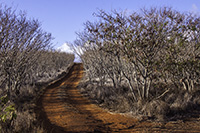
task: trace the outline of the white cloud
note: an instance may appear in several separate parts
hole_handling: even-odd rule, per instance
[[[69,53],[73,53],[73,50],[71,49],[67,43],[65,43],[56,49],[59,51]]]

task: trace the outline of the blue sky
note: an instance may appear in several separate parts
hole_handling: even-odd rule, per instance
[[[177,10],[184,12],[186,11],[200,13],[200,0],[0,0],[0,2],[6,5],[11,6],[15,9],[19,10],[26,11],[29,18],[34,18],[39,20],[42,24],[42,28],[46,31],[52,33],[53,37],[55,38],[53,42],[55,46],[55,48],[60,47],[66,42],[73,42],[76,38],[75,32],[82,31],[84,27],[82,24],[88,20],[93,22],[96,18],[91,15],[99,9],[102,9],[109,12],[115,9],[120,10],[137,11],[141,8],[146,7],[146,8],[151,7],[157,7],[168,6],[172,7]]]

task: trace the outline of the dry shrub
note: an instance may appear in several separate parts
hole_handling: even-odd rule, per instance
[[[165,102],[159,99],[160,100],[152,100],[148,102],[143,100],[140,100],[136,102],[132,99],[132,96],[129,90],[125,87],[115,88],[108,86],[99,86],[92,84],[94,83],[81,82],[78,87],[79,87],[81,92],[88,97],[97,104],[102,107],[114,112],[123,113],[124,113],[132,112],[133,115],[144,115],[149,117],[154,118],[161,120],[165,119],[165,117],[170,109],[168,104]]]
[[[16,97],[15,104],[15,105],[17,112],[17,117],[11,121],[7,121],[4,123],[0,123],[0,127],[2,127],[1,131],[0,132],[3,133],[14,133],[12,132],[21,133],[44,133],[46,132],[41,125],[42,124],[38,122],[34,112],[35,105],[35,101],[42,92],[43,89],[41,89],[46,87],[50,82],[55,81],[61,78],[68,73],[69,70],[72,65],[70,65],[69,68],[66,69],[65,72],[61,71],[59,71],[58,76],[55,78],[45,83],[37,84],[36,86],[32,85],[28,85],[28,84],[21,87],[18,97]],[[9,102],[6,104],[10,104]]]
[[[13,128],[14,126],[14,131],[17,132],[22,132],[29,131],[33,125],[32,124],[36,121],[35,116],[35,114],[31,114],[27,111],[23,112],[18,112],[17,114],[17,118],[13,121],[14,125]]]
[[[128,99],[121,95],[117,96],[113,96],[111,95],[110,97],[105,99],[105,101],[101,106],[115,112],[120,113],[126,113],[131,111],[131,105],[129,100],[128,102]]]
[[[176,101],[177,95],[176,93],[170,93],[170,94],[165,96],[163,99],[163,101],[165,101],[169,104],[170,104],[174,103],[175,99]]]
[[[93,82],[86,82],[82,81],[78,86],[81,92],[95,103],[100,106],[113,112],[122,113],[130,113],[135,116],[143,118],[143,116],[146,118],[158,120],[160,121],[167,120],[182,119],[184,115],[188,117],[188,113],[190,113],[195,110],[198,109],[200,110],[200,90],[195,91],[190,93],[184,90],[173,88],[171,90],[161,97],[159,97],[163,92],[156,93],[156,91],[152,91],[151,93],[152,97],[154,95],[151,100],[142,100],[134,101],[130,92],[126,87],[114,88],[113,87],[104,85],[105,86],[98,86],[98,84]],[[157,97],[154,96],[156,95]]]
[[[128,89],[124,89],[124,87],[119,88],[115,88],[108,86],[99,86],[92,83],[86,82],[81,82],[78,87],[83,95],[87,96],[90,100],[102,107],[107,109],[111,111],[123,113],[128,112],[130,112],[132,107],[131,95],[129,95],[129,93]]]
[[[200,105],[200,90],[198,90],[194,92],[191,100],[192,100],[193,104],[198,105]]]
[[[37,125],[37,121],[34,113],[30,113],[29,111],[25,111],[23,112],[17,112],[17,116],[16,119],[12,119],[14,120],[10,123],[11,122],[7,121],[0,126],[2,126],[1,133],[45,133],[45,132],[42,127],[38,124]]]
[[[171,110],[186,110],[188,106],[191,106],[189,105],[193,104],[191,100],[192,96],[192,95],[186,92],[187,93],[182,93],[178,95],[176,99],[170,106]]]
[[[168,113],[169,109],[170,111],[169,105],[165,102],[161,100],[153,100],[149,102],[146,102],[146,104],[144,104],[141,111],[143,115],[147,115],[148,117],[155,118],[159,120],[163,120],[167,118],[165,118]],[[140,106],[142,106],[141,104]]]
[[[200,96],[200,91],[198,90],[190,93],[184,90],[181,90],[175,89],[169,93],[164,97],[161,99],[164,101],[169,105],[169,112],[165,115],[167,116],[169,120],[173,120],[184,119],[186,117],[193,117],[193,113],[196,114],[193,112],[200,110],[200,99],[199,94]]]

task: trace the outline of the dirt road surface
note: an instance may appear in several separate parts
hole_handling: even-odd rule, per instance
[[[78,132],[145,132],[143,133],[150,132],[200,132],[200,119],[196,119],[191,121],[179,121],[164,123],[155,122],[147,121],[138,121],[137,119],[133,118],[123,115],[118,114],[110,113],[91,103],[87,98],[82,96],[79,91],[76,87],[83,76],[83,68],[82,64],[75,64],[70,70],[68,74],[63,78],[55,83],[47,87],[45,92],[40,98],[37,103],[37,114],[43,125],[46,128],[47,132],[57,133]]]

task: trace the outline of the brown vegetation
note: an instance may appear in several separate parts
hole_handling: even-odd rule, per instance
[[[99,19],[97,22],[86,22],[84,31],[79,33],[78,34],[78,39],[74,42],[73,46],[77,48],[83,63],[86,74],[84,81],[79,86],[84,94],[85,94],[92,99],[99,105],[111,110],[119,112],[133,112],[133,115],[140,115],[147,116],[152,119],[156,118],[162,120],[180,112],[187,112],[188,110],[199,109],[199,97],[195,93],[199,91],[200,87],[200,59],[200,17],[189,13],[184,13],[165,7],[159,9],[155,8],[147,9],[143,9],[140,13],[134,12],[128,15],[124,12],[119,12],[115,11],[111,13],[107,13],[101,10],[95,14]]]
[[[37,121],[36,120],[33,109],[35,105],[33,101],[41,91],[43,87],[60,76],[66,74],[67,68],[72,64],[74,59],[74,55],[60,52],[58,52],[52,49],[51,41],[52,39],[51,34],[43,31],[38,20],[31,19],[27,19],[26,14],[22,12],[20,14],[16,14],[11,8],[0,6],[0,90],[0,130],[7,133],[12,132],[36,132],[42,130],[41,126],[36,126]]]

